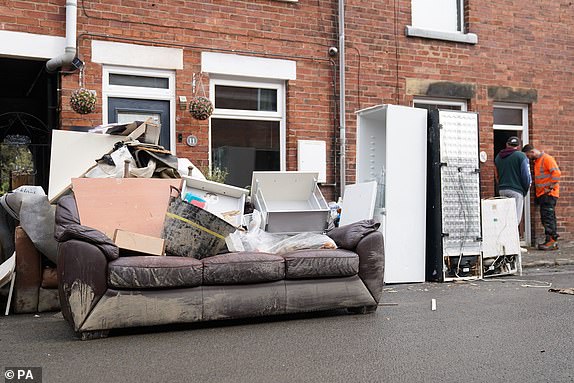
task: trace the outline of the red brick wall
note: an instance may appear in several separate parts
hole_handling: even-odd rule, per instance
[[[352,0],[347,3],[347,30],[348,49],[347,94],[348,106],[347,123],[349,134],[348,173],[350,181],[354,175],[354,140],[355,118],[351,113],[361,108],[379,103],[412,104],[413,95],[406,95],[406,78],[467,83],[476,85],[476,95],[468,101],[469,110],[478,112],[480,123],[480,149],[488,153],[489,159],[482,167],[482,197],[490,197],[494,194],[492,109],[495,100],[488,98],[488,87],[497,86],[537,90],[538,99],[530,107],[530,141],[556,157],[563,174],[561,185],[561,198],[557,206],[559,229],[565,238],[572,239],[574,228],[574,192],[572,175],[574,158],[571,153],[574,140],[569,128],[574,124],[574,21],[574,4],[566,1],[558,2],[547,0],[536,2],[482,2],[468,1],[466,16],[468,31],[478,35],[478,44],[472,45],[411,37],[405,36],[405,26],[411,24],[409,0],[398,0],[394,2],[372,2],[365,0]],[[542,235],[537,209],[532,209],[533,227],[537,236]],[[359,74],[357,62],[359,54],[361,63]]]
[[[328,151],[332,152],[332,133],[335,119],[333,83],[334,68],[328,55],[328,47],[336,45],[336,3],[331,1],[289,3],[270,0],[219,1],[213,2],[164,0],[150,1],[122,0],[78,0],[78,41],[79,55],[85,63],[84,87],[97,90],[101,97],[101,65],[91,62],[91,43],[93,39],[179,48],[184,49],[184,69],[176,72],[176,96],[185,95],[189,99],[192,93],[191,84],[192,75],[201,71],[201,51],[212,51],[243,54],[253,56],[297,61],[297,79],[287,84],[287,169],[294,170],[297,165],[297,139],[323,139],[327,141]],[[46,6],[46,1],[10,1],[0,14],[0,29],[64,36],[65,32],[65,0],[51,0]],[[181,133],[183,137],[193,133],[199,140],[198,146],[191,148],[183,143],[177,143],[177,155],[189,158],[200,166],[208,163],[208,122],[193,120],[188,112],[176,109],[176,134]],[[102,123],[101,98],[95,113],[88,115],[75,114],[68,105],[71,92],[79,86],[78,74],[62,75],[61,126],[94,126]],[[335,183],[333,153],[328,158],[328,183]],[[329,198],[334,198],[333,188],[326,187],[325,191]],[[207,80],[203,83],[207,92],[210,87]],[[33,13],[35,18],[27,17]]]
[[[348,130],[347,181],[353,183],[355,176],[355,110],[381,103],[411,105],[414,95],[406,92],[407,79],[446,81],[473,84],[477,92],[468,102],[469,110],[480,112],[480,149],[488,152],[489,160],[482,167],[482,197],[493,196],[493,151],[492,110],[495,100],[488,98],[488,87],[497,86],[536,90],[538,98],[530,107],[530,140],[556,157],[563,172],[562,196],[556,209],[563,238],[571,238],[574,231],[574,202],[572,180],[573,156],[569,154],[574,141],[570,129],[574,122],[574,37],[574,10],[571,2],[547,0],[532,2],[497,1],[485,2],[467,1],[466,18],[467,30],[478,35],[478,45],[472,45],[404,36],[405,25],[410,25],[410,0],[388,1],[346,0],[347,78],[346,122]],[[333,96],[334,67],[327,56],[328,47],[337,45],[337,2],[333,0],[300,0],[297,4],[268,0],[206,1],[161,0],[153,1],[123,0],[79,0],[78,34],[80,56],[86,62],[85,85],[101,93],[101,66],[90,62],[91,39],[183,48],[184,52],[184,69],[176,73],[177,95],[191,96],[191,76],[201,70],[200,55],[202,51],[225,50],[262,57],[289,59],[297,61],[297,79],[287,84],[287,165],[290,170],[296,169],[296,144],[298,139],[326,139],[328,144],[328,182],[339,182],[334,167],[336,101]],[[0,1],[0,29],[64,36],[65,0]],[[183,135],[196,134],[200,144],[193,148],[178,143],[177,153],[199,164],[207,162],[208,123],[192,120],[188,112],[177,109],[176,132]],[[78,74],[62,77],[62,125],[96,125],[102,122],[101,107],[92,115],[80,116],[69,109],[69,95],[78,85]],[[537,211],[533,210],[533,226],[539,236],[540,228]],[[334,189],[326,188],[327,199],[335,198]]]

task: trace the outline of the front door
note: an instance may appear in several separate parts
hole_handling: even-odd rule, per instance
[[[157,100],[147,100],[126,98],[108,97],[108,123],[128,123],[134,121],[144,121],[149,117],[153,118],[154,122],[161,124],[161,130],[159,144],[169,150],[170,146],[171,129],[170,122],[170,105],[169,101]]]

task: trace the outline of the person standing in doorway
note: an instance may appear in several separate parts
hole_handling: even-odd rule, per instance
[[[556,204],[559,197],[559,184],[561,172],[554,157],[535,148],[533,145],[528,144],[523,147],[522,152],[524,152],[529,159],[534,161],[534,179],[536,198],[540,206],[541,221],[545,231],[545,242],[537,247],[542,250],[551,250],[558,249],[557,239],[558,239],[555,209]]]
[[[513,136],[506,141],[506,148],[500,151],[495,159],[495,175],[498,183],[499,195],[514,199],[516,205],[517,223],[520,224],[522,218],[522,214],[524,203],[524,196],[528,193],[532,180],[527,156],[522,152],[517,149],[520,145],[519,137]]]

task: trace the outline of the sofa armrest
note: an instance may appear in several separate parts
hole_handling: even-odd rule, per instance
[[[359,276],[366,286],[377,303],[380,301],[383,288],[384,268],[384,241],[382,232],[375,231],[362,238],[358,244],[355,250],[359,257]]]
[[[14,291],[14,312],[19,313],[33,313],[38,311],[39,294],[39,290],[42,280],[42,265],[41,254],[36,248],[22,227],[18,226],[15,230],[15,240],[16,262],[15,270],[16,276]]]
[[[363,220],[346,225],[334,228],[328,231],[327,234],[336,244],[340,248],[352,251],[354,252],[359,242],[368,235],[378,230],[381,224],[371,219],[368,220]]]
[[[74,239],[58,243],[58,270],[60,302],[63,315],[76,331],[78,331],[92,309],[107,290],[107,275],[108,261],[103,251],[97,246],[88,242]]]

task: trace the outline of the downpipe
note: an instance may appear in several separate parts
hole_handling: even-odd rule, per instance
[[[76,41],[77,25],[77,0],[66,0],[66,45],[64,53],[49,60],[46,64],[46,70],[51,73],[55,72],[60,68],[71,65],[77,53]]]
[[[338,21],[339,37],[338,41],[339,45],[339,81],[340,79],[339,100],[340,104],[339,111],[339,132],[340,150],[339,154],[340,174],[340,195],[342,198],[346,184],[346,119],[345,76],[345,4],[344,0],[338,0],[338,13],[339,19]]]

